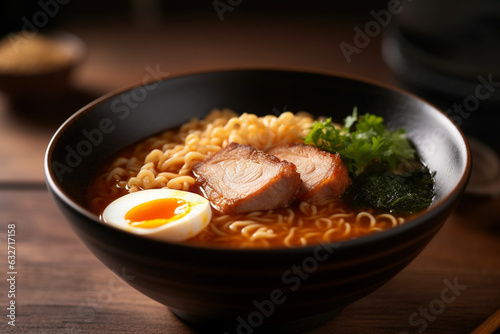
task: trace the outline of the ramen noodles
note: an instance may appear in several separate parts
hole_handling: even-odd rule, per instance
[[[100,216],[109,203],[126,194],[151,189],[165,188],[200,193],[193,170],[194,166],[231,143],[246,144],[263,151],[280,144],[293,143],[302,143],[315,119],[307,113],[294,113],[286,112],[278,116],[270,115],[260,117],[253,114],[245,114],[239,115],[230,110],[212,110],[204,119],[192,119],[177,129],[170,130],[137,143],[121,152],[99,171],[88,189],[88,204],[91,210]],[[203,245],[244,248],[253,247],[296,247],[352,239],[379,232],[403,224],[406,216],[371,210],[355,210],[343,198],[328,198],[316,204],[305,202],[294,202],[290,207],[235,214],[222,214],[214,209],[209,225],[195,236],[183,242],[195,245]]]

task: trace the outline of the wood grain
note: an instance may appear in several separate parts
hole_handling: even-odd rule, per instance
[[[73,233],[45,190],[11,190],[0,191],[1,237],[4,243],[8,223],[15,223],[17,227],[16,246],[18,253],[18,316],[16,320],[16,332],[37,333],[102,333],[107,332],[130,333],[144,332],[151,333],[194,333],[189,327],[177,319],[167,308],[144,296],[127,285],[97,260]],[[309,333],[330,333],[334,330],[339,333],[415,333],[422,328],[424,317],[420,315],[414,318],[418,325],[409,324],[409,317],[415,312],[420,313],[420,307],[434,307],[437,311],[427,323],[426,333],[469,333],[500,306],[500,268],[498,258],[500,253],[499,230],[485,219],[479,224],[472,224],[465,214],[454,214],[437,236],[416,260],[387,284],[369,296],[349,306],[335,319]],[[448,286],[446,282],[453,283],[465,286],[451,303],[444,303],[444,309],[440,310],[438,301],[442,299],[442,291]],[[6,287],[4,278],[1,285],[0,304],[6,305]],[[2,256],[2,268],[6,268],[5,256]],[[453,293],[446,293],[447,298],[453,297]],[[7,326],[4,320],[0,328]]]

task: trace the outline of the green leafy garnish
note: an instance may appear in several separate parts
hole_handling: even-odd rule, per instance
[[[345,117],[343,126],[336,126],[330,118],[320,122],[316,121],[313,125],[311,130],[304,140],[305,144],[311,144],[319,148],[333,153],[337,152],[341,155],[342,159],[348,170],[353,175],[357,175],[361,173],[369,166],[373,164],[380,164],[385,166],[389,169],[394,169],[401,163],[405,164],[407,161],[415,159],[415,152],[406,136],[406,132],[403,128],[392,131],[387,129],[383,122],[383,118],[368,113],[358,117],[357,107],[355,107],[351,116]]]
[[[396,213],[410,213],[418,211],[427,207],[431,204],[435,194],[433,175],[417,158],[416,153],[407,137],[405,129],[388,130],[384,124],[383,118],[368,113],[358,117],[357,107],[353,109],[353,114],[345,118],[343,125],[335,125],[330,118],[323,121],[314,123],[309,133],[303,141],[307,144],[311,144],[323,150],[333,153],[339,153],[344,164],[349,172],[353,182],[344,195],[345,199],[356,207],[386,210]]]

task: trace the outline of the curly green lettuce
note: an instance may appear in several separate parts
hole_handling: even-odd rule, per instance
[[[416,153],[408,139],[404,129],[399,129],[392,131],[387,129],[383,122],[383,118],[368,113],[358,117],[357,108],[354,108],[352,115],[345,118],[343,126],[336,126],[330,118],[323,121],[316,121],[313,125],[310,132],[304,139],[306,144],[311,144],[323,150],[328,151],[333,153],[337,152],[341,155],[342,159],[348,170],[353,175],[358,175],[364,171],[368,166],[375,164],[383,165],[390,169],[395,169],[399,163],[403,163],[415,159]]]
[[[315,122],[304,141],[321,149],[333,153],[339,153],[353,180],[352,184],[345,193],[344,198],[358,208],[369,208],[387,210],[397,213],[409,213],[416,212],[430,205],[435,194],[433,173],[417,159],[417,155],[406,135],[406,131],[402,129],[392,131],[387,129],[383,122],[383,118],[370,114],[359,116],[355,107],[351,116],[345,117],[343,126],[334,124],[330,118],[320,122]]]

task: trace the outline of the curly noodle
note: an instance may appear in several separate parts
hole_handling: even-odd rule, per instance
[[[238,115],[230,110],[225,109],[211,111],[204,119],[192,119],[176,130],[171,130],[150,138],[135,145],[113,160],[95,179],[88,192],[90,209],[99,214],[113,200],[129,192],[136,192],[144,189],[167,188],[188,191],[195,190],[195,178],[192,173],[193,167],[211,154],[223,148],[232,142],[251,145],[258,149],[263,150],[282,143],[301,142],[309,130],[314,120],[309,114],[303,113],[294,114],[287,112],[278,116],[270,115],[259,117],[253,114]],[[357,212],[348,206],[341,198],[327,200],[315,205],[303,201],[288,208],[266,211],[259,211],[236,215],[225,215],[215,212],[209,226],[199,234],[186,242],[235,247],[265,247],[278,246],[295,247],[354,238],[384,230],[404,223],[404,219],[387,213],[381,214],[365,211]]]

